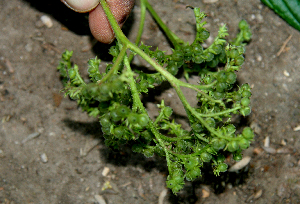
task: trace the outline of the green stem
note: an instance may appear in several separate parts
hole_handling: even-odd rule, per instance
[[[157,125],[158,122],[163,118],[164,114],[162,110],[161,110],[159,114],[153,124],[156,125]]]
[[[217,82],[217,80],[213,81],[212,83],[204,85],[191,85],[198,89],[207,90],[212,88]]]
[[[127,48],[123,46],[123,47],[120,52],[113,66],[109,72],[100,80],[99,84],[103,83],[107,80],[114,74],[118,71],[126,53]]]
[[[129,43],[128,46],[128,48],[139,55],[152,66],[161,74],[172,84],[175,84],[179,82],[180,81],[167,71],[154,60],[144,52],[138,47],[132,43]]]
[[[143,58],[155,67],[157,68],[165,74],[174,77],[166,71],[153,60],[145,53],[141,50],[134,44],[129,41],[123,33],[116,21],[110,10],[108,5],[105,0],[100,0],[100,2],[111,25],[111,26],[115,33],[117,39],[123,46],[122,50],[128,48],[138,53]],[[133,80],[133,75],[132,71],[130,67],[129,60],[127,56],[124,56],[124,63],[127,68],[127,71],[132,73],[131,76],[130,84],[132,95],[134,101],[141,110],[140,111],[144,113],[147,113],[141,101],[140,100],[138,92],[136,86],[134,78]],[[164,149],[169,170],[171,173],[170,165],[171,167],[171,162],[169,153],[167,148],[164,144],[164,143],[160,137],[159,133],[153,124],[151,120],[150,120],[149,124],[151,131],[155,136],[157,140],[163,149]],[[145,3],[147,3],[145,0]]]
[[[196,86],[182,81],[178,80],[177,85],[188,88],[192,89],[196,91],[206,98],[212,102],[217,103],[218,103],[222,106],[224,106],[226,105],[222,102],[224,101],[218,100],[216,100],[201,90],[197,88],[197,84]]]
[[[209,143],[209,140],[205,138],[202,136],[200,136],[205,134],[200,134],[202,135],[198,134],[195,134],[196,137],[201,140],[207,143]]]
[[[136,107],[139,107],[141,112],[144,113],[146,113],[149,118],[149,126],[151,131],[154,135],[159,144],[164,149],[166,156],[167,164],[169,169],[168,169],[171,173],[170,165],[171,167],[171,162],[169,152],[162,139],[161,140],[161,135],[158,131],[154,125],[140,99],[138,90],[137,89],[135,81],[133,77],[134,74],[131,69],[128,57],[126,55],[124,58],[124,63],[127,69],[127,72],[129,72],[129,83],[131,90],[132,95],[134,104],[136,104]]]
[[[171,85],[172,86],[175,88],[176,87],[178,87],[178,84],[183,84],[185,83],[181,81],[176,78],[162,67],[155,61],[151,58],[149,56],[136,46],[131,43],[132,44],[128,44],[129,49],[130,49],[138,54],[145,60],[153,67],[163,76],[166,78]],[[192,120],[192,118],[189,111],[185,109],[189,120]],[[194,87],[190,87],[193,88],[194,90]]]
[[[79,80],[81,84],[82,83],[83,85],[87,85],[86,84],[80,75],[78,71],[78,66],[76,65],[75,64],[74,68],[76,71],[76,76]]]
[[[140,10],[141,8],[140,13],[140,21],[138,33],[135,41],[135,44],[138,46],[141,40],[142,35],[144,27],[146,12],[146,6],[144,2],[145,1],[141,1]],[[129,61],[131,62],[134,56],[134,55],[132,52],[129,57]]]
[[[177,93],[185,109],[189,111],[191,114],[192,115],[196,118],[203,124],[205,128],[211,132],[213,134],[220,138],[224,138],[224,136],[223,136],[216,131],[215,130],[215,129],[209,126],[206,122],[194,108],[192,108],[186,99],[182,91],[178,85],[174,85],[176,86],[173,86]]]
[[[177,48],[181,46],[179,45],[184,43],[184,42],[166,26],[150,4],[149,4],[147,0],[141,0],[141,3],[145,4],[148,10],[151,14],[152,16],[161,28],[165,33],[168,38],[172,43],[175,48]]]
[[[135,43],[137,46],[140,42],[143,31],[145,21],[146,9],[146,5],[144,1],[141,1],[140,10],[141,8],[140,13],[140,23],[138,32]]]
[[[126,45],[129,43],[131,43],[124,34],[119,26],[110,9],[106,1],[107,0],[99,0],[102,7],[106,15],[113,30],[118,41],[125,47],[127,47]]]
[[[186,140],[191,139],[193,138],[191,136],[187,136],[175,137],[168,137],[164,135],[160,134],[161,139],[162,139],[168,142],[174,142],[182,140]]]
[[[143,113],[147,113],[145,109],[141,108],[144,107],[139,97],[139,93],[137,89],[134,77],[134,74],[131,69],[128,57],[126,55],[124,58],[124,63],[127,69],[126,73],[129,80],[128,81],[130,88],[133,100],[133,104],[132,107],[133,111],[138,111],[138,107]]]
[[[202,149],[201,150],[201,151],[185,155],[186,154],[181,154],[175,153],[171,151],[169,151],[171,155],[172,154],[175,156],[181,158],[179,159],[190,158],[197,156],[199,156],[201,153],[206,152],[207,152],[207,148],[211,147],[209,146],[211,145],[207,145]]]
[[[240,46],[242,44],[243,38],[243,31],[241,31],[237,36],[234,42],[232,42],[232,45]]]
[[[242,107],[234,107],[236,108],[229,109],[222,111],[221,111],[217,113],[203,114],[199,113],[197,114],[201,117],[214,117],[226,114],[231,113],[235,111],[240,109]]]
[[[129,41],[125,35],[123,33],[113,15],[110,10],[108,5],[105,0],[100,0],[101,6],[102,6],[109,21],[113,30],[114,30],[117,40],[123,45],[123,49],[128,48],[138,54],[152,66],[158,71],[165,77],[166,77],[171,84],[175,84],[180,82],[180,80],[179,80],[172,75],[161,66],[155,61],[145,53],[136,45]],[[159,24],[167,29],[167,33],[173,37],[174,37],[172,33],[160,19],[151,6],[148,2],[147,0],[140,0],[143,1],[147,8],[154,17],[155,19],[157,18]]]

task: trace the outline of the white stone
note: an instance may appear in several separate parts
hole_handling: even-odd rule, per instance
[[[40,16],[42,17],[40,18],[44,25],[45,25],[49,28],[51,28],[53,25],[53,23],[50,17],[46,15],[42,15],[44,16]]]

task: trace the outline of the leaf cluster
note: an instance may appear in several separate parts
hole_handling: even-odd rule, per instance
[[[79,106],[93,116],[99,118],[106,145],[117,148],[121,145],[130,144],[134,152],[142,153],[148,158],[155,154],[166,158],[169,172],[166,184],[175,194],[183,188],[185,180],[192,181],[201,176],[201,168],[204,163],[210,163],[216,176],[227,170],[227,165],[224,161],[226,152],[232,153],[235,160],[240,160],[242,156],[242,150],[247,149],[254,137],[253,131],[249,127],[245,127],[241,134],[236,134],[236,128],[229,120],[235,113],[244,116],[251,114],[250,103],[251,90],[249,84],[244,84],[239,87],[235,85],[238,72],[244,62],[245,42],[250,40],[251,34],[248,24],[243,20],[240,33],[231,45],[224,39],[228,35],[226,26],[221,26],[218,35],[209,47],[205,48],[201,45],[210,35],[209,31],[204,27],[205,14],[198,9],[194,8],[197,34],[194,42],[190,44],[179,39],[169,29],[167,35],[172,36],[174,48],[169,56],[159,49],[154,50],[142,43],[138,46],[127,42],[120,33],[117,44],[111,47],[109,52],[113,57],[112,64],[108,64],[105,71],[101,73],[99,69],[100,60],[96,58],[89,60],[88,65],[89,83],[85,82],[80,75],[77,65],[72,65],[71,60],[72,52],[68,51],[62,54],[62,59],[58,67],[65,87],[64,92],[78,102]],[[190,126],[190,130],[183,129],[172,117],[173,109],[165,105],[163,100],[158,104],[159,112],[155,119],[150,118],[141,100],[142,94],[148,94],[149,89],[154,89],[164,81],[168,81],[176,91],[185,109]],[[138,54],[154,67],[156,71],[152,73],[145,73],[140,70],[132,70],[129,57],[126,52],[128,48],[133,54]],[[186,87],[195,91],[198,102],[197,107],[192,107],[181,91],[181,87]],[[187,81],[191,74],[199,76],[199,83],[195,85],[179,80],[175,77],[181,68]],[[157,19],[156,14],[151,8],[147,1],[143,0],[144,4]]]

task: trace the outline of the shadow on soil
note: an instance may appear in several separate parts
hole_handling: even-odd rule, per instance
[[[119,166],[127,167],[131,166],[143,168],[145,171],[149,172],[154,169],[156,169],[165,175],[168,175],[167,165],[165,159],[157,156],[147,158],[142,154],[132,152],[130,145],[126,145],[122,146],[119,150],[114,150],[110,148],[105,146],[104,139],[101,132],[101,125],[97,122],[86,123],[69,120],[65,119],[64,122],[68,127],[75,131],[79,131],[83,135],[95,136],[94,137],[99,139],[101,144],[103,147],[100,151],[100,157],[106,161],[104,162]],[[200,189],[204,185],[209,187],[215,194],[219,194],[223,193],[226,189],[229,183],[234,187],[243,184],[249,176],[250,172],[248,166],[238,172],[226,172],[221,174],[217,178],[213,173],[211,165],[205,165],[202,169],[202,177],[198,179],[193,182],[186,182],[185,188],[175,196],[170,190],[169,194],[169,198],[170,203],[178,204],[183,203],[189,204],[194,203],[200,199],[198,192],[196,197],[196,189]],[[243,118],[245,119],[239,120],[240,123],[235,125],[239,126],[247,124],[247,118]]]

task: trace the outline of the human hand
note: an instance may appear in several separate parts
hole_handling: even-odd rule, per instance
[[[92,35],[100,42],[108,44],[112,43],[115,38],[115,35],[113,31],[102,7],[99,3],[99,0],[60,0],[67,6],[77,12],[86,13],[84,12],[89,12],[89,24]],[[122,27],[130,13],[134,5],[134,0],[106,0],[109,6],[111,11],[118,23],[120,27]]]

